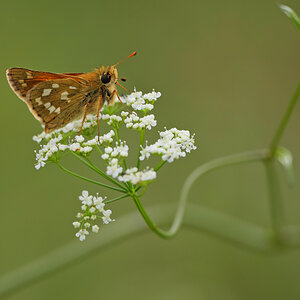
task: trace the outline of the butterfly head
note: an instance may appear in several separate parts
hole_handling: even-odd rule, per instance
[[[116,83],[118,79],[118,74],[117,69],[113,66],[104,67],[102,66],[99,70],[99,75],[101,83],[105,85],[109,86]]]

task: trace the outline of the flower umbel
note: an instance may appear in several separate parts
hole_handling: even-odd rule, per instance
[[[106,123],[109,128],[102,136],[97,135],[97,116],[88,114],[80,135],[77,134],[81,125],[81,120],[74,121],[62,128],[47,134],[43,132],[32,139],[40,145],[40,149],[36,151],[36,163],[35,168],[38,170],[49,163],[56,163],[61,169],[74,176],[119,192],[123,195],[107,201],[109,202],[119,200],[126,197],[141,197],[146,190],[147,186],[157,178],[157,172],[165,162],[171,162],[182,157],[196,149],[194,142],[194,136],[187,130],[180,130],[176,128],[159,132],[159,137],[157,141],[151,144],[145,141],[145,133],[158,125],[154,113],[148,114],[154,109],[154,105],[161,94],[155,91],[145,94],[135,91],[121,99],[123,104],[116,100],[113,106],[104,105],[100,116],[102,124]],[[91,232],[97,233],[101,228],[98,223],[100,219],[104,225],[112,221],[110,209],[106,210],[104,198],[90,195],[85,189],[79,197],[81,204],[81,211],[77,215],[78,220],[73,223],[74,228],[78,229],[76,236],[81,241],[85,240],[87,235]],[[114,185],[112,186],[84,177],[65,168],[61,163],[63,156],[71,154],[99,175]],[[126,160],[130,155],[130,147],[126,141],[120,138],[120,131],[121,127],[128,130],[133,130],[140,135],[139,153],[136,165],[128,166]],[[161,157],[156,166],[140,166],[153,154]],[[105,166],[104,172],[92,162],[91,156],[94,151]],[[134,114],[124,110],[123,103],[135,110]]]
[[[110,218],[112,211],[109,209],[105,211],[105,198],[99,197],[98,193],[96,196],[89,195],[88,191],[83,190],[79,198],[81,202],[81,212],[78,213],[77,216],[78,221],[73,222],[73,227],[80,230],[75,234],[79,239],[80,241],[84,241],[89,233],[88,229],[95,233],[99,231],[100,227],[95,223],[102,221],[103,224],[108,224],[114,220]]]

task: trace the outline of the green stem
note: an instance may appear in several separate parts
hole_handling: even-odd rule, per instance
[[[161,160],[158,165],[154,168],[154,171],[158,172],[157,171],[168,161]]]
[[[42,257],[37,258],[28,264],[20,267],[4,275],[0,279],[0,297],[11,295],[37,282],[53,276],[59,272],[93,257],[97,255],[108,248],[145,233],[147,230],[147,226],[141,219],[139,215],[134,212],[120,218],[118,223],[122,224],[122,226],[112,224],[106,228],[97,236],[85,242],[84,247],[76,240],[57,249]],[[203,231],[247,247],[257,250],[265,251],[276,250],[278,246],[273,244],[272,239],[267,231],[248,223],[239,221],[229,216],[211,209],[201,207],[200,205],[192,205],[187,208],[185,222],[185,226]],[[172,219],[172,210],[169,205],[160,205],[155,208],[150,208],[150,212],[166,222]],[[300,228],[298,227],[293,230],[299,235]]]
[[[169,230],[164,230],[159,228],[152,220],[145,210],[137,195],[132,196],[134,202],[145,221],[151,230],[160,236],[164,238],[170,238],[174,236],[178,231],[182,223],[183,218],[187,200],[191,187],[194,183],[200,176],[205,174],[211,171],[225,166],[253,161],[263,161],[269,158],[269,150],[260,150],[258,151],[254,151],[232,155],[217,159],[210,162],[204,164],[191,173],[184,183],[177,208],[176,214],[173,220],[173,222]]]
[[[115,126],[114,125],[113,129],[115,133],[117,141],[119,142],[120,140],[119,129]]]
[[[140,132],[140,141],[138,153],[137,166],[138,171],[140,167],[140,154],[141,148],[144,144],[144,141],[145,129],[142,129]]]
[[[120,187],[123,191],[123,192],[127,192],[126,188],[118,182],[104,173],[104,172],[99,169],[98,169],[87,157],[85,161],[82,157],[75,153],[71,151],[72,154],[84,164],[94,171],[102,176],[109,181]]]
[[[269,159],[265,161],[265,165],[266,169],[268,185],[269,196],[271,223],[273,233],[276,240],[279,244],[281,241],[281,231],[283,220],[282,205],[280,192],[278,179],[277,179],[274,161],[271,159]]]
[[[279,144],[285,129],[287,125],[291,115],[299,98],[300,94],[300,83],[299,83],[294,93],[282,118],[277,129],[273,138],[270,145],[270,153],[271,157],[273,157]]]
[[[98,153],[99,153],[102,157],[103,153],[99,147],[98,145],[95,147]]]
[[[106,204],[114,202],[124,198],[126,198],[130,196],[127,194],[125,195],[123,195],[109,200],[105,200],[104,203]]]
[[[73,266],[77,262],[81,262],[85,258],[89,258],[94,255],[98,255],[100,249],[106,249],[108,245],[115,243],[119,244],[121,240],[127,239],[140,233],[144,232],[146,228],[143,222],[137,216],[135,212],[130,215],[123,217],[119,221],[124,225],[115,227],[111,226],[99,236],[92,239],[83,247],[77,240],[39,259],[4,276],[0,280],[0,296],[11,294],[18,290],[69,266]],[[236,219],[232,217],[205,207],[199,205],[191,204],[186,210],[185,225],[217,236],[229,241],[258,250],[282,250],[278,243],[274,243],[274,237],[272,233],[256,226]],[[243,153],[220,158],[204,164],[193,171],[190,176],[186,179],[182,189],[176,215],[170,230],[168,231],[160,230],[152,221],[144,209],[137,197],[134,197],[135,202],[147,223],[148,226],[159,235],[166,238],[172,237],[177,231],[181,224],[186,202],[191,188],[195,181],[202,175],[221,167],[254,161],[264,161],[269,159],[269,151],[263,150]],[[287,228],[281,228],[285,235],[285,246],[290,247],[300,247],[300,227]],[[165,222],[171,218],[172,211],[169,206],[165,207],[160,205],[156,211],[151,211],[152,214],[164,219]],[[129,195],[124,195],[108,201],[112,202],[126,197]]]
[[[63,166],[58,162],[56,162],[56,163],[60,169],[61,169],[65,172],[73,176],[81,179],[94,184],[104,187],[109,188],[109,189],[124,193],[124,190],[122,190],[118,188],[98,182],[98,181],[90,179],[73,172],[69,170]]]

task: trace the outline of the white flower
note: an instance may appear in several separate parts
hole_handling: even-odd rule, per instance
[[[123,168],[118,165],[118,160],[114,158],[115,159],[112,159],[107,167],[107,171],[106,172],[107,174],[113,176],[111,177],[115,178],[122,172]]]
[[[85,205],[91,206],[93,202],[93,196],[91,195],[89,195],[88,191],[84,190],[83,189],[82,194],[83,195],[79,196],[79,200],[83,203],[81,204],[87,204]]]
[[[136,184],[142,182],[150,181],[155,179],[156,177],[156,172],[152,169],[147,169],[142,171],[138,171],[138,169],[134,167],[135,168],[127,169],[124,175],[118,177],[118,180],[122,182],[131,182],[132,184]]]
[[[84,224],[85,229],[86,228],[90,228],[91,224],[87,222],[87,223]]]
[[[107,210],[102,212],[103,215],[102,219],[104,224],[107,224],[113,221],[114,221],[114,220],[110,218],[110,216],[112,212],[111,210]]]
[[[143,172],[141,172],[140,179],[141,177],[141,181],[147,181],[154,180],[156,177],[156,173],[152,168],[151,170],[147,170]]]
[[[96,207],[98,210],[98,211],[102,212],[104,210],[105,204],[103,201],[105,200],[101,197],[97,197],[99,196],[93,198],[93,203]]]
[[[77,222],[74,222],[72,223],[74,227],[75,228],[79,228],[80,227],[80,223],[76,221]]]
[[[95,225],[93,227],[92,225],[92,230],[95,234],[96,233],[99,231],[99,226]]]
[[[106,147],[105,149],[105,153],[108,154],[112,152],[114,150],[110,147]]]
[[[91,152],[93,149],[93,148],[89,146],[84,146],[86,147],[80,148],[80,152],[87,153]]]
[[[72,143],[69,147],[70,150],[74,152],[78,150],[80,150],[81,146],[80,145],[77,141],[76,143]]]
[[[131,106],[136,110],[142,110],[144,106],[145,102],[146,101],[142,98],[136,98],[136,100]]]
[[[151,128],[156,126],[157,125],[157,121],[154,119],[154,115],[152,114],[150,115],[148,115],[140,119],[140,122],[145,125],[147,129],[151,130]]]
[[[105,160],[109,159],[109,155],[106,153],[101,156],[103,160]]]
[[[82,143],[84,141],[84,137],[81,135],[76,135],[75,138],[77,142]]]
[[[86,239],[86,235],[90,234],[89,233],[86,229],[81,229],[74,235],[79,238],[80,241],[84,241]]]
[[[64,151],[70,147],[68,145],[60,144],[60,143],[57,145],[59,150],[62,151]]]
[[[40,155],[38,153],[36,156],[37,164],[35,164],[35,168],[38,170],[42,167],[44,167],[46,163],[44,162],[46,159]]]
[[[194,136],[191,136],[189,131],[185,130],[179,130],[175,128],[170,129],[172,130],[165,130],[164,132],[160,132],[160,139],[158,139],[156,143],[152,145],[148,145],[140,151],[140,160],[147,158],[152,154],[160,155],[164,161],[172,162],[176,159],[186,156],[186,153],[190,153],[191,150],[195,150],[197,148],[194,144]]]
[[[122,117],[127,117],[129,113],[130,112],[122,111],[121,114]]]
[[[153,104],[161,95],[161,93],[156,93],[153,89],[152,93],[144,94],[143,96],[142,92],[136,92],[136,91],[125,97],[123,97],[122,102],[126,103],[129,107],[130,105],[134,110],[148,111],[153,109]]]

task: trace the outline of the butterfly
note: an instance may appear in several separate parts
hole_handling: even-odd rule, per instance
[[[116,96],[122,102],[116,88],[117,84],[126,90],[118,81],[118,73],[116,67],[119,63],[130,57],[135,56],[136,52],[133,53],[116,64],[107,67],[103,66],[87,73],[55,73],[35,71],[23,68],[11,68],[6,71],[6,75],[10,86],[17,96],[26,103],[29,109],[36,119],[44,125],[44,131],[47,133],[65,126],[72,121],[82,118],[81,129],[88,114],[97,114],[98,124],[99,131],[99,115],[104,103],[113,104]],[[120,79],[125,82],[125,77]]]

